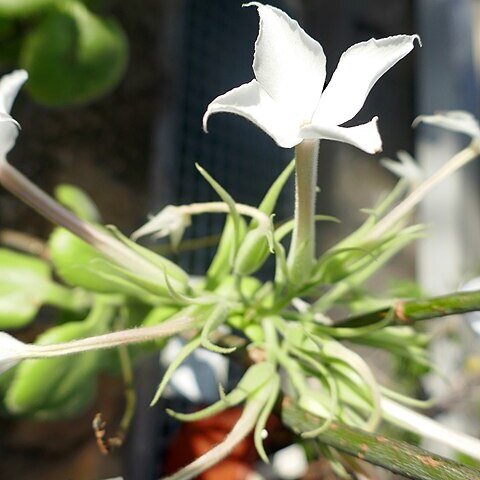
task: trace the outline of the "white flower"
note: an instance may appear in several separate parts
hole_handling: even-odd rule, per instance
[[[0,158],[4,158],[8,152],[12,149],[15,144],[16,139],[18,135],[19,127],[18,123],[9,115],[14,101],[20,89],[29,76],[25,70],[17,70],[0,78]]]
[[[174,247],[178,246],[183,236],[185,230],[191,223],[191,219],[190,215],[180,208],[172,205],[168,205],[141,227],[131,234],[131,238],[134,240],[147,235],[151,235],[155,238],[162,238],[167,236],[171,236],[171,242]]]
[[[457,132],[466,134],[474,139],[480,139],[480,125],[474,116],[470,113],[466,111],[456,110],[451,111],[442,111],[432,115],[421,115],[417,117],[413,123],[413,127],[415,127],[422,122]]]
[[[381,159],[381,164],[395,175],[406,180],[411,186],[417,186],[423,179],[424,174],[415,159],[406,151],[397,151],[398,162],[388,158]]]
[[[380,151],[382,147],[381,139],[377,128],[377,116],[368,123],[348,128],[340,126],[355,116],[363,105],[372,87],[382,75],[413,49],[415,39],[420,40],[417,35],[399,35],[378,40],[374,39],[354,45],[343,54],[328,86],[322,93],[326,74],[326,59],[321,45],[305,33],[298,23],[277,8],[251,1],[246,6],[256,6],[260,17],[259,35],[256,41],[253,65],[255,79],[216,98],[208,107],[203,119],[204,129],[211,114],[219,112],[229,112],[243,116],[254,123],[272,137],[280,147],[290,148],[296,146],[305,139],[329,139],[351,144],[369,153]]]
[[[8,334],[4,332],[0,332],[0,374],[4,372],[13,367],[23,359],[25,358],[25,355],[28,349],[27,345]]]

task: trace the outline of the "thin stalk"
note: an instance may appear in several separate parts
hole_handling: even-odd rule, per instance
[[[186,205],[182,205],[177,207],[181,214],[196,215],[206,213],[229,213],[230,209],[227,203],[223,202],[206,202],[202,203],[194,203]],[[259,225],[267,229],[270,228],[270,220],[268,216],[256,208],[248,205],[236,203],[235,207],[240,214],[251,217],[257,221]]]
[[[460,168],[464,166],[479,155],[480,145],[480,141],[474,141],[466,148],[458,153],[453,157],[440,169],[427,179],[399,204],[373,228],[367,236],[367,240],[374,240],[379,238],[386,233],[400,220],[404,217],[425,198],[429,191]]]
[[[128,350],[128,347],[124,346],[119,346],[118,352],[124,385],[125,405],[124,411],[118,430],[117,436],[123,441],[129,429],[135,411],[136,401],[136,396],[134,388],[133,370],[132,363]]]
[[[109,333],[97,336],[89,337],[67,342],[49,345],[44,345],[26,344],[24,350],[19,356],[24,359],[44,358],[48,358],[84,352],[94,350],[116,347],[150,341],[160,337],[170,336],[180,332],[194,327],[198,322],[197,318],[187,317],[183,317],[174,319],[155,326],[138,328]]]
[[[295,197],[294,226],[288,259],[291,281],[295,284],[302,284],[308,279],[313,266],[315,249],[315,223],[314,219],[315,213],[319,144],[319,140],[303,140],[295,149],[295,165],[296,169],[295,184]]]
[[[40,189],[7,161],[5,158],[0,158],[0,183],[10,192],[40,214],[52,222],[65,228],[95,248],[116,263],[123,266],[132,271],[150,276],[163,276],[163,273],[142,257],[114,238],[93,225],[79,218],[69,211]]]

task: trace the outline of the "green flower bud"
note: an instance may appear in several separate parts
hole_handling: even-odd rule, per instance
[[[249,275],[255,272],[261,268],[267,259],[270,253],[267,238],[263,229],[255,229],[248,232],[238,251],[235,262],[234,267],[235,272],[240,275]]]

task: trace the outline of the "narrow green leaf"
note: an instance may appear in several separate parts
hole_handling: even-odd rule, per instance
[[[263,432],[265,429],[269,418],[276,403],[280,389],[281,383],[279,375],[275,374],[274,378],[270,381],[271,385],[269,396],[257,420],[254,431],[254,442],[257,452],[262,460],[266,463],[270,463],[264,448],[263,441]]]
[[[92,199],[81,189],[73,185],[67,184],[60,184],[55,189],[55,198],[62,204],[77,215],[80,218],[89,222],[96,223],[101,223],[101,217],[100,213]]]
[[[231,217],[233,222],[234,228],[234,243],[235,247],[234,251],[237,252],[241,239],[241,217],[236,207],[235,201],[225,189],[202,167],[198,164],[195,164],[197,169],[200,173],[207,181],[223,201],[228,205]]]
[[[223,354],[227,354],[231,353],[236,350],[236,347],[221,347],[212,343],[209,338],[210,334],[217,328],[226,320],[228,313],[228,309],[222,304],[215,306],[209,315],[201,332],[201,345],[205,348],[214,352]]]
[[[175,358],[170,364],[167,369],[149,406],[154,406],[158,401],[163,393],[170,380],[178,368],[193,351],[199,347],[201,343],[201,339],[202,338],[198,337],[191,340],[184,345],[179,352]]]
[[[289,178],[294,170],[295,166],[295,160],[293,159],[281,173],[274,182],[269,189],[263,200],[258,208],[269,217],[273,213],[280,194]],[[257,225],[254,219],[249,227],[254,229]]]

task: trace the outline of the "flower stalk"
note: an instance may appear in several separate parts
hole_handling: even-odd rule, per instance
[[[319,140],[305,140],[295,147],[295,165],[296,169],[295,182],[295,202],[293,235],[288,258],[289,272],[293,283],[303,283],[308,279],[313,264],[315,249],[315,223],[314,219],[315,213],[317,179]]]
[[[476,139],[467,147],[452,157],[446,164],[420,185],[404,200],[399,204],[372,229],[368,236],[367,240],[376,240],[389,231],[394,225],[411,212],[412,209],[417,206],[434,187],[474,159],[480,154],[480,140]]]
[[[14,167],[4,158],[0,158],[0,184],[18,198],[46,218],[55,224],[65,228],[95,248],[116,263],[132,271],[149,276],[163,277],[163,273],[150,263],[119,241],[93,225],[79,218],[61,205],[39,188]]]
[[[32,359],[52,358],[95,350],[104,349],[145,342],[162,337],[167,337],[195,327],[199,321],[194,317],[180,317],[165,322],[159,325],[123,330],[61,343],[46,345],[26,344],[17,340],[5,333],[1,332],[0,341],[0,373],[12,367],[21,360]]]

